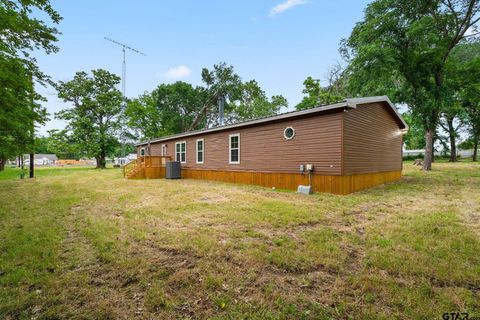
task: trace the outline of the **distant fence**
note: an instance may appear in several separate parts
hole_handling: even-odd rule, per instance
[[[421,157],[425,154],[425,150],[423,149],[418,149],[414,150],[403,150],[403,158]],[[469,158],[473,156],[473,149],[469,149],[471,150],[457,150],[457,155],[461,157],[462,158]],[[440,156],[445,155],[443,152],[435,151],[434,154],[436,156]],[[449,154],[447,151],[447,155]]]
[[[413,150],[403,150],[403,157],[419,157],[424,155],[425,154],[425,150],[423,149],[417,149]],[[441,156],[442,154],[441,152],[435,151],[434,154],[436,156]]]
[[[94,160],[80,160],[66,159],[62,159],[57,161],[57,165],[96,165],[96,161]]]

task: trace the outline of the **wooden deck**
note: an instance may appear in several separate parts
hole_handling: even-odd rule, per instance
[[[128,179],[144,179],[165,178],[165,166],[166,162],[171,160],[171,156],[142,156],[131,162],[122,167],[123,171],[123,176]]]

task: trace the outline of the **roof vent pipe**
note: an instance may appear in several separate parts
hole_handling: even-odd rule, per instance
[[[224,110],[225,98],[221,93],[218,98],[219,118],[219,126],[223,126],[224,124]]]

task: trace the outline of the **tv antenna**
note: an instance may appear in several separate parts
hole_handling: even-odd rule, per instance
[[[104,39],[122,47],[123,54],[122,73],[122,93],[124,101],[124,106],[126,103],[126,54],[126,49],[127,49],[136,53],[146,56],[146,54],[139,51],[127,45],[114,40],[107,37],[104,37]]]

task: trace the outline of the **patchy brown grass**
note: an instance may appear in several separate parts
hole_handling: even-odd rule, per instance
[[[480,315],[480,165],[471,163],[436,163],[433,172],[423,172],[407,163],[402,181],[346,196],[319,194],[308,196],[256,187],[191,180],[124,180],[118,170],[42,170],[35,181],[2,180],[0,187],[0,319],[150,319],[205,318],[298,319],[359,318],[440,319],[444,312],[469,312],[471,317]]]

